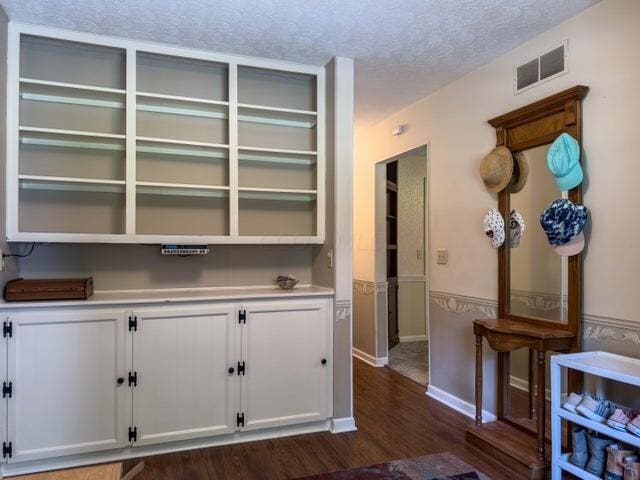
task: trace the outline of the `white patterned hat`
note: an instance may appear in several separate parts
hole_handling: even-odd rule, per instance
[[[526,225],[523,216],[515,209],[510,212],[510,229],[509,244],[510,248],[516,248],[518,247],[526,229]]]
[[[483,228],[485,233],[491,240],[492,248],[498,248],[505,242],[505,225],[504,220],[498,209],[494,208],[489,211],[485,216],[483,220]]]

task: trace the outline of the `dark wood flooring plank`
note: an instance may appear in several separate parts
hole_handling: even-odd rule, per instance
[[[281,480],[368,465],[394,460],[450,451],[495,480],[516,480],[520,478],[490,457],[466,442],[464,438],[465,428],[472,420],[427,397],[424,387],[387,368],[375,368],[355,359],[354,364],[354,378],[355,415],[358,431],[336,435],[326,432],[196,450],[143,458],[147,466],[135,480]],[[129,471],[139,460],[125,461],[124,471]]]

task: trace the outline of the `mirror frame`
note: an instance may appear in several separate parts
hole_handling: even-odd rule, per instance
[[[514,153],[552,143],[560,134],[565,132],[573,136],[582,146],[582,101],[590,88],[579,85],[574,87],[487,121],[496,131],[496,146],[506,146]],[[515,315],[510,313],[510,251],[507,241],[498,250],[498,318],[551,327],[562,330],[574,332],[572,351],[578,351],[581,344],[582,290],[583,261],[582,253],[568,258],[568,307],[567,324],[533,317]],[[509,218],[510,210],[510,196],[508,187],[498,193],[498,208],[505,219]],[[582,203],[582,183],[568,192],[568,199],[575,203]]]

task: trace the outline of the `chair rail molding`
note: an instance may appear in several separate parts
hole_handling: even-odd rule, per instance
[[[368,296],[374,294],[376,290],[376,285],[374,282],[363,280],[353,279],[353,290],[358,293],[362,295]]]
[[[593,315],[583,315],[584,325],[583,340],[613,340],[619,342],[630,342],[636,345],[640,345],[640,322]]]
[[[438,306],[449,313],[458,313],[477,312],[487,317],[496,317],[497,313],[497,301],[475,297],[461,295],[444,292],[430,291],[429,294],[430,298],[430,302]]]
[[[640,346],[640,321],[635,321],[597,315],[583,314],[583,340],[609,340],[623,343],[627,342]],[[447,292],[430,291],[430,302],[444,310],[450,313],[458,313],[477,312],[487,317],[495,317],[497,313],[497,301],[489,299],[456,294]]]

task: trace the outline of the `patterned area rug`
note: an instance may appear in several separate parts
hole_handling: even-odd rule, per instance
[[[424,341],[406,342],[400,343],[394,347],[389,352],[389,362],[388,367],[399,373],[424,386],[427,386],[428,380],[428,343]]]
[[[307,477],[297,480],[490,480],[486,476],[480,473],[452,453],[446,452],[415,458],[395,461],[374,465]]]

